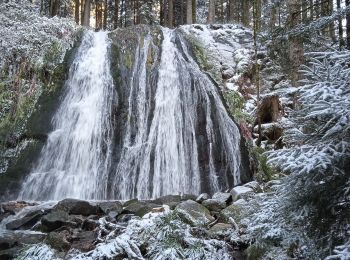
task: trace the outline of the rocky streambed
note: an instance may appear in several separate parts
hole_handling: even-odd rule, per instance
[[[207,194],[202,194],[198,196],[190,195],[170,195],[151,200],[142,200],[134,199],[126,201],[86,201],[74,199],[66,199],[56,202],[34,202],[14,201],[1,203],[0,220],[0,259],[125,259],[164,259],[168,257],[212,259],[219,256],[223,259],[244,259],[243,251],[248,247],[251,241],[245,234],[245,226],[241,221],[245,214],[249,214],[247,204],[250,198],[262,191],[257,182],[251,182],[242,186],[237,186],[229,192],[218,192],[211,197]]]

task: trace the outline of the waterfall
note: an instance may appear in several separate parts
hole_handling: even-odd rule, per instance
[[[178,31],[162,28],[163,39],[160,50],[150,53],[155,45],[153,35],[149,32],[144,36],[138,35],[138,44],[134,52],[134,58],[128,72],[121,82],[113,82],[108,54],[110,47],[107,34],[103,32],[86,34],[71,68],[66,85],[66,93],[60,106],[53,119],[54,131],[49,135],[47,143],[43,149],[36,167],[23,183],[20,198],[37,200],[58,199],[69,197],[85,199],[127,199],[136,197],[146,199],[158,197],[162,195],[183,193],[198,194],[202,192],[215,192],[240,183],[241,169],[240,133],[236,125],[226,111],[217,88],[210,78],[201,70],[193,58],[186,42]],[[155,64],[151,73],[148,63],[152,56]],[[112,111],[121,111],[123,103],[123,119]],[[150,81],[150,74],[157,79]],[[124,73],[120,67],[119,75]],[[121,50],[118,55],[124,55]]]
[[[66,93],[52,121],[54,131],[49,134],[47,142],[42,151],[37,165],[23,184],[19,198],[38,200],[59,199],[67,197],[91,199],[101,199],[106,197],[106,183],[107,175],[110,164],[112,132],[111,116],[112,104],[115,95],[112,77],[111,78],[108,56],[108,37],[106,32],[86,32],[69,72],[69,77],[66,83]]]

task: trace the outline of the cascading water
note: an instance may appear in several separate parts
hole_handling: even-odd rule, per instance
[[[145,37],[142,50],[137,49],[128,101],[129,116],[123,142],[121,155],[115,173],[110,180],[114,187],[119,187],[112,191],[113,196],[125,199],[133,197],[146,198],[153,198],[168,194],[188,193],[197,194],[204,190],[212,192],[228,188],[229,179],[232,179],[231,183],[240,183],[240,134],[235,124],[226,112],[215,86],[200,69],[189,53],[183,39],[173,30],[163,29],[163,38],[161,58],[158,70],[158,79],[154,96],[146,90],[151,88],[146,79],[146,65],[150,42],[150,35]],[[223,161],[222,165],[214,165],[218,161]],[[180,47],[175,44],[176,40],[180,41]],[[154,102],[153,109],[150,103],[151,98]]]
[[[109,45],[107,34],[103,32],[86,34],[70,71],[66,93],[60,107],[53,118],[54,131],[50,134],[37,165],[24,183],[20,195],[21,199],[47,200],[71,197],[85,199],[106,199],[153,198],[169,194],[211,192],[226,189],[231,185],[240,183],[241,171],[240,133],[237,127],[226,111],[215,85],[199,67],[193,59],[185,41],[177,30],[162,29],[163,39],[160,51],[154,51],[153,35],[149,32],[144,36],[138,35],[138,43],[135,53],[135,58],[122,82],[114,83],[110,74]],[[150,58],[154,61],[151,69],[149,66]],[[122,69],[118,68],[118,75],[123,73]],[[155,80],[150,80],[150,73]],[[121,113],[125,116],[117,118]]]
[[[84,37],[75,59],[70,69],[69,78],[66,84],[66,92],[62,102],[52,121],[54,130],[48,137],[47,143],[42,151],[37,165],[25,181],[20,194],[19,198],[36,200],[59,199],[67,197],[91,199],[106,198],[106,180],[110,162],[112,133],[111,114],[115,92],[111,75],[108,57],[108,37],[106,32],[87,32]]]

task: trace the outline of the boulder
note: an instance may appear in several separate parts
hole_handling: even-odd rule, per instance
[[[43,231],[50,232],[63,226],[69,223],[69,217],[68,212],[62,210],[58,210],[56,209],[51,212],[43,217],[41,220],[42,226]]]
[[[63,231],[59,232],[53,232],[49,233],[45,241],[46,243],[54,249],[58,250],[59,251],[67,251],[70,249],[71,245],[67,238],[70,236],[69,232],[66,230]]]
[[[95,241],[97,237],[97,233],[93,231],[82,231],[84,232],[79,232],[75,235],[72,238],[73,242],[72,243],[72,248],[77,249],[82,252],[87,252],[93,250],[95,247]]]
[[[118,215],[119,214],[123,211],[123,207],[121,202],[117,201],[107,201],[105,202],[101,202],[100,201],[99,206],[102,212],[106,215],[107,215],[111,212],[113,212]]]
[[[248,187],[242,186],[237,186],[233,188],[230,193],[231,193],[233,201],[238,201],[236,200],[240,199],[246,195],[254,193],[253,189]]]
[[[232,224],[230,218],[232,218],[238,226],[242,226],[241,220],[245,217],[248,213],[247,203],[245,201],[241,200],[239,200],[238,203],[236,202],[222,210],[220,213],[219,219],[223,222]]]
[[[165,195],[167,196],[163,196],[154,200],[154,203],[162,205],[164,204],[167,205],[175,203],[180,203],[181,201],[181,196],[179,195]]]
[[[209,224],[211,222],[215,220],[213,216],[211,216],[209,211],[207,208],[200,204],[196,202],[191,200],[186,200],[188,201],[181,202],[175,209],[175,210],[182,219],[193,226],[205,226]]]
[[[213,211],[220,211],[226,207],[226,202],[215,199],[209,199],[202,202],[203,207],[204,205],[208,210]]]
[[[227,192],[227,193],[222,192],[218,192],[213,195],[212,199],[219,200],[217,201],[223,202],[227,204],[231,203],[232,201],[232,196],[231,194]]]
[[[20,211],[24,208],[28,206],[34,206],[38,204],[36,203],[31,203],[23,201],[12,201],[8,202],[2,203],[0,205],[0,211],[1,213],[5,213],[7,212],[11,214],[12,215],[14,215]]]
[[[122,213],[127,214],[133,214],[137,216],[142,217],[146,214],[152,211],[153,207],[154,208],[160,207],[160,205],[145,202],[141,201],[137,201],[135,202],[130,204],[126,207],[124,209]]]
[[[201,203],[205,200],[210,199],[210,198],[209,194],[205,193],[200,194],[196,199],[196,202]]]
[[[24,244],[36,244],[42,242],[45,238],[46,235],[41,233],[18,232],[14,231],[5,231],[7,232],[2,232],[0,236],[0,250],[4,250],[15,247],[16,246]]]
[[[247,187],[253,189],[254,192],[258,193],[262,192],[262,189],[260,185],[257,181],[254,181],[247,183],[242,186]]]
[[[96,205],[91,205],[89,202],[81,200],[73,199],[65,199],[61,201],[54,207],[54,209],[68,212],[70,214],[87,216],[91,215],[95,215],[100,213],[100,207]]]
[[[191,200],[195,201],[197,197],[197,195],[189,194],[182,194],[181,197],[181,201],[184,201]]]
[[[10,230],[27,229],[31,229],[39,220],[44,214],[45,213],[44,210],[37,210],[30,212],[23,217],[18,219],[16,219],[6,224],[6,228]]]
[[[139,201],[137,198],[136,199],[132,199],[124,202],[123,205],[123,207],[126,207],[131,204]]]
[[[209,229],[208,233],[212,236],[222,236],[229,235],[232,231],[232,226],[231,224],[223,223],[217,223]]]
[[[94,230],[99,226],[98,221],[91,219],[85,219],[82,225],[82,229],[88,231],[92,231]]]

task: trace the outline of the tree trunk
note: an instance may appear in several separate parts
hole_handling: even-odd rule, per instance
[[[329,33],[331,38],[334,43],[338,42],[337,41],[335,31],[335,25],[333,20],[329,25]],[[328,14],[329,16],[333,14],[334,9],[333,4],[333,0],[329,0],[328,3]]]
[[[84,16],[84,12],[85,0],[80,0],[80,24],[83,25]]]
[[[174,16],[173,18],[174,11],[173,0],[168,0],[168,27],[171,28],[173,27],[173,22]]]
[[[209,6],[208,15],[207,22],[210,24],[215,23],[215,0],[209,0]]]
[[[345,44],[343,36],[343,20],[342,22],[343,18],[341,17],[339,17],[338,20],[338,29],[339,45],[339,49],[341,50],[344,45],[345,47]],[[340,10],[341,8],[341,0],[337,0],[337,10]]]
[[[119,12],[119,0],[115,0],[115,4],[114,15],[114,29],[116,29],[117,28],[119,23],[118,24]]]
[[[196,0],[192,0],[192,19],[193,23],[196,23],[196,8],[197,2]]]
[[[308,4],[307,0],[302,0],[302,21],[305,25],[307,23],[308,17]]]
[[[271,6],[270,17],[271,17],[269,21],[269,27],[272,32],[275,28],[276,23],[277,19],[277,11],[275,6],[273,6],[272,8]]]
[[[51,17],[55,16],[59,14],[60,4],[60,0],[50,0],[50,15]]]
[[[228,5],[229,5],[228,10],[228,22],[233,22],[235,19],[235,0],[229,0]]]
[[[84,11],[83,27],[84,26],[88,26],[86,27],[90,26],[90,10],[91,6],[89,5],[91,5],[90,0],[85,0]]]
[[[243,25],[245,26],[249,26],[249,1],[247,0],[241,0],[242,14],[241,16],[242,20],[241,20]]]
[[[314,17],[314,9],[313,4],[314,6],[313,0],[309,0],[309,12],[310,10],[309,20],[308,20],[309,22],[313,21]]]
[[[75,0],[75,21],[78,25],[79,23],[79,17],[80,13],[79,8],[80,2],[79,0]]]
[[[108,1],[106,0],[104,2],[104,8],[103,23],[103,29],[106,30],[107,28],[107,24],[108,8]]]
[[[301,36],[289,36],[289,58],[291,66],[290,74],[292,85],[296,87],[298,86],[298,82],[301,78],[299,72],[299,68],[304,62],[304,51],[303,40]],[[287,5],[288,13],[288,21],[293,29],[294,28],[299,25],[301,21],[301,4],[299,0],[289,0]]]
[[[186,18],[186,23],[188,24],[192,24],[193,22],[192,7],[192,0],[187,0]]]
[[[346,33],[347,37],[346,39],[347,45],[347,49],[349,49],[350,51],[350,13],[348,12],[346,16]],[[349,7],[350,5],[350,0],[345,0],[346,6],[347,7]]]

